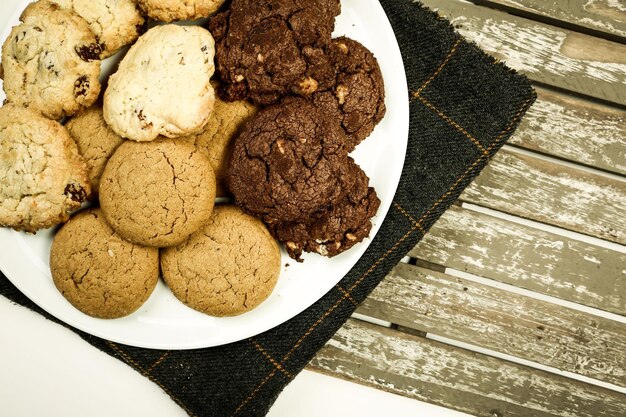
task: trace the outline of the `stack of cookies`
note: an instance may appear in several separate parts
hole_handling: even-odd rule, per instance
[[[256,307],[271,294],[280,273],[280,240],[291,256],[300,261],[303,250],[333,257],[366,238],[380,203],[366,175],[348,155],[372,131],[385,113],[383,78],[375,58],[361,43],[345,38],[331,39],[335,17],[340,13],[340,0],[233,0],[209,20],[209,30],[196,25],[157,25],[146,31],[148,17],[166,22],[207,17],[220,9],[225,0],[193,0],[184,2],[165,0],[40,0],[28,6],[2,47],[2,74],[7,100],[0,110],[0,226],[31,233],[63,223],[51,246],[50,265],[55,285],[71,304],[90,316],[113,319],[133,313],[148,299],[161,276],[180,301],[203,313],[218,316],[238,315]],[[132,44],[102,92],[99,79],[101,60]],[[236,203],[215,205],[216,196]],[[69,216],[85,204],[88,208]]]

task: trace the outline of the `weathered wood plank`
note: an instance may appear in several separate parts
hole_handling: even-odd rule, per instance
[[[490,5],[499,5],[549,18],[613,35],[626,38],[626,3],[620,0],[588,0],[584,1],[558,0],[547,1],[543,0],[470,0],[475,3]]]
[[[618,385],[626,387],[626,324],[563,307],[558,305],[406,264],[399,264],[373,292],[359,309],[359,313],[408,327],[489,349]]]
[[[458,0],[423,0],[424,4],[434,9],[452,21],[462,35],[475,42],[483,49],[497,58],[506,61],[507,65],[524,73],[533,80],[598,98],[626,105],[626,45],[559,28]]]
[[[581,170],[505,149],[499,152],[481,174],[461,195],[461,200],[594,236],[622,244],[626,243],[626,230],[624,220],[626,209],[626,182]]]
[[[408,397],[413,398],[482,417],[555,417],[625,417],[626,395],[483,355],[467,351],[366,323],[350,320],[328,343],[317,355],[311,363],[310,368]]]
[[[626,113],[622,110],[541,88],[536,88],[538,99],[526,114],[522,122],[509,142],[515,145],[619,174],[626,174]]]
[[[590,306],[626,316],[626,254],[503,220],[484,214],[453,206],[441,217],[417,246],[408,254],[412,257],[459,270],[577,303]]]

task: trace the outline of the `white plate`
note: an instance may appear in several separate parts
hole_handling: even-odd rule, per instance
[[[363,142],[352,155],[370,177],[382,203],[377,216],[373,220],[374,226],[370,238],[345,253],[331,259],[312,254],[304,254],[305,263],[299,264],[291,259],[283,252],[281,277],[273,294],[259,307],[241,316],[229,318],[213,318],[195,311],[181,304],[163,283],[159,283],[147,303],[131,316],[114,320],[95,319],[83,314],[70,305],[55,288],[49,269],[49,250],[53,236],[52,231],[42,231],[33,236],[0,228],[0,268],[16,287],[42,308],[59,319],[87,333],[120,343],[141,347],[164,349],[187,349],[215,346],[237,341],[261,333],[286,321],[306,309],[330,290],[353,266],[363,254],[380,226],[389,209],[401,175],[407,146],[409,118],[407,85],[401,53],[392,29],[378,0],[342,0],[342,13],[337,20],[335,36],[346,35],[359,41],[372,50],[378,58],[385,81],[387,114],[370,138]],[[17,24],[21,12],[27,4],[27,0],[0,2],[0,36],[3,41],[8,35],[12,26]],[[112,64],[104,62],[105,70]],[[0,91],[0,102],[5,95]]]

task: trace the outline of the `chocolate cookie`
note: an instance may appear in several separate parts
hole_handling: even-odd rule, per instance
[[[8,226],[16,230],[31,232],[50,227],[68,220],[70,211],[78,209],[90,194],[90,189],[85,160],[79,154],[77,147],[64,127],[56,121],[50,120],[35,111],[11,104],[7,104],[0,109],[0,227]]]
[[[349,141],[347,147],[349,151],[353,150],[361,141],[368,137],[384,116],[386,111],[385,102],[385,92],[382,74],[376,58],[368,49],[358,42],[345,37],[333,40],[329,50],[329,54],[337,72],[336,80],[331,89],[313,94],[312,99],[317,106],[337,120],[345,131]]]
[[[228,170],[228,186],[237,203],[247,212],[261,218],[268,223],[301,221],[337,202],[343,197],[344,189],[342,185],[344,169],[347,157],[343,144],[346,140],[343,131],[310,102],[301,98],[287,98],[280,104],[266,108],[248,122],[236,141]]]
[[[333,68],[323,50],[330,43],[335,18],[340,12],[340,1],[333,0],[233,0],[229,10],[214,17],[210,22],[209,27],[216,41],[216,51],[217,71],[224,84],[220,91],[224,100],[233,101],[249,97],[256,103],[265,105],[278,102],[281,98],[292,93],[308,95],[323,87],[331,86],[334,78]]]
[[[344,198],[334,205],[320,217],[310,222],[294,222],[271,225],[270,229],[273,235],[280,241],[285,243],[289,255],[296,260],[301,261],[300,257],[303,251],[314,252],[324,256],[332,257],[349,249],[369,236],[372,227],[371,218],[377,214],[380,202],[373,187],[368,186],[369,178],[352,159],[349,159],[349,169],[354,175],[354,181],[350,184],[350,188]]]
[[[123,240],[105,221],[100,209],[92,209],[78,213],[57,233],[52,244],[50,255],[50,266],[53,280],[57,288],[70,303],[84,313],[94,317],[111,319],[126,316],[137,310],[149,298],[157,283],[159,275],[159,249],[142,247]]]
[[[106,166],[100,182],[100,203],[107,220],[116,232],[129,241],[146,246],[163,247],[178,245],[201,227],[209,218],[213,209],[215,194],[215,178],[208,158],[196,150],[194,146],[175,140],[166,139],[143,143],[127,141],[120,146],[109,160]]]
[[[179,246],[163,250],[161,256],[161,264],[164,280],[177,298],[190,307],[204,313],[216,316],[231,316],[243,313],[256,307],[270,295],[278,280],[281,259],[280,248],[261,221],[244,213],[236,206],[217,206],[210,219],[202,229]]]

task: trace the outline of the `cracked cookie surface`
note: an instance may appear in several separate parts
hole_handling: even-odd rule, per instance
[[[85,159],[88,169],[89,180],[92,192],[92,196],[95,200],[98,197],[100,180],[108,159],[112,156],[116,149],[122,144],[124,140],[109,128],[102,116],[102,108],[98,106],[92,106],[92,107],[80,113],[68,121],[65,126],[77,145],[79,152]]]
[[[219,9],[219,8],[226,0],[187,0],[183,1],[177,0],[137,0],[138,4],[145,13],[150,17],[156,20],[167,22],[182,20],[194,20],[207,17]]]
[[[52,119],[57,119],[75,114],[83,108],[89,107],[96,101],[101,88],[98,78],[100,74],[100,48],[95,36],[85,20],[72,11],[62,9],[57,5],[44,0],[29,4],[20,17],[21,24],[13,28],[2,48],[2,68],[5,92],[9,102],[33,109]]]
[[[0,226],[31,232],[51,227],[68,220],[70,211],[78,209],[90,194],[90,189],[85,161],[79,154],[77,147],[64,127],[57,122],[47,119],[35,111],[11,104],[0,107]]]
[[[197,26],[181,26],[169,24],[152,28],[135,43],[121,62],[117,71],[110,78],[104,96],[104,119],[119,136],[137,141],[152,141],[160,135],[172,138],[201,132],[207,122],[214,106],[215,94],[210,81],[214,71],[214,40],[207,30]]]
[[[228,195],[228,191],[226,183],[226,173],[235,139],[247,121],[251,118],[258,112],[258,108],[247,101],[225,102],[217,97],[214,109],[202,133],[184,138],[184,139],[195,145],[197,149],[205,153],[210,159],[217,181],[217,188],[216,193],[217,197],[224,197]]]
[[[301,222],[283,223],[270,226],[271,233],[280,241],[284,242],[289,255],[296,260],[301,261],[300,257],[303,251],[314,252],[324,256],[332,257],[349,249],[369,236],[372,227],[371,218],[377,214],[380,202],[373,187],[368,186],[369,178],[353,160],[349,158],[349,165],[348,170],[353,173],[352,181],[344,198],[334,205],[320,217],[310,222]]]
[[[100,56],[103,59],[113,54],[123,47],[135,41],[144,30],[145,20],[138,10],[134,0],[49,0],[63,8],[72,10],[86,20],[97,39],[102,51]]]
[[[382,74],[376,58],[367,48],[358,42],[345,37],[341,37],[333,40],[329,49],[332,63],[337,70],[336,79],[331,89],[313,94],[312,99],[317,106],[336,120],[344,130],[348,139],[347,148],[351,152],[359,143],[370,135],[376,126],[383,118],[386,112],[384,83]]]
[[[110,319],[126,316],[137,310],[149,298],[157,283],[159,275],[159,256],[158,249],[139,246],[122,239],[106,222],[100,209],[90,209],[76,214],[56,235],[52,244],[50,256],[50,266],[54,283],[63,296],[75,307],[84,313],[94,317]]]
[[[346,139],[342,130],[307,100],[299,98],[287,98],[280,104],[266,108],[249,121],[242,132],[236,140],[228,170],[228,186],[237,204],[247,212],[261,218],[268,223],[299,221],[309,218],[339,200],[345,191],[342,185],[342,171],[347,155],[343,146]]]
[[[208,220],[213,209],[215,196],[215,178],[209,159],[190,144],[171,139],[165,139],[146,143],[126,141],[115,152],[106,165],[100,184],[100,203],[107,220],[118,233],[129,241],[147,246],[166,247],[179,244],[196,231]]]
[[[215,316],[232,316],[244,313],[256,307],[270,295],[279,277],[281,256],[279,246],[261,221],[244,213],[235,206],[216,206],[208,223],[199,231],[179,246],[162,250],[161,257],[161,266],[164,280],[177,298],[190,307],[207,314]]]
[[[256,103],[265,105],[278,102],[282,97],[291,94],[308,95],[324,86],[329,86],[333,79],[332,68],[323,50],[330,42],[336,16],[340,14],[340,1],[333,0],[233,0],[229,9],[212,18],[208,26],[216,40],[216,53],[217,71],[224,84],[220,90],[223,99],[231,101],[249,97]]]

